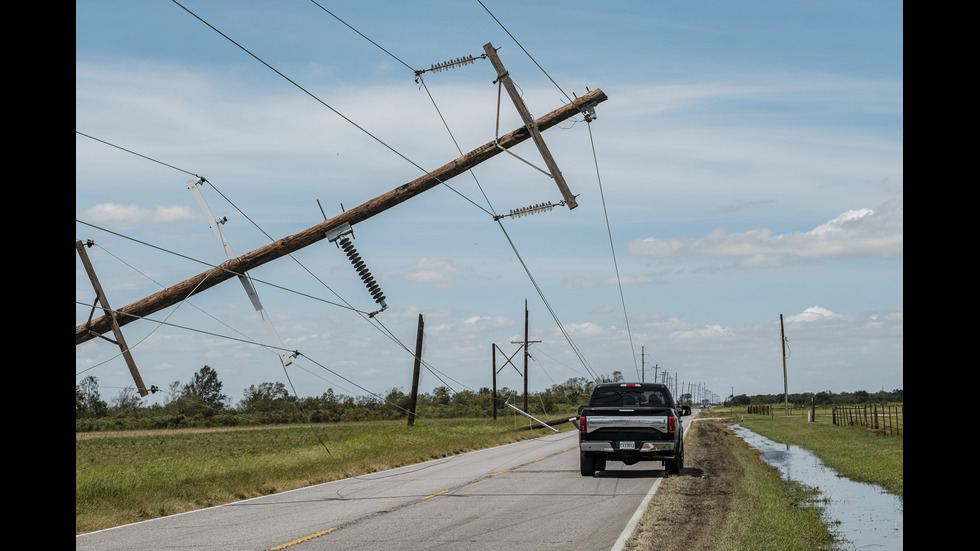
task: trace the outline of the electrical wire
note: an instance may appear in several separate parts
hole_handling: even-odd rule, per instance
[[[263,61],[259,58],[243,47],[236,42],[225,35],[199,17],[188,10],[178,2],[174,1],[174,3],[198,19],[203,23],[217,32],[237,46],[257,60],[267,66],[267,67],[275,72],[284,78],[298,88],[312,97],[326,107],[331,110],[339,116],[343,118],[350,123],[383,145],[404,159],[408,161],[414,165],[421,170],[425,171],[424,170],[406,157],[395,150],[390,146],[386,144],[378,138],[360,126],[355,123],[345,116],[329,105],[324,102],[296,83],[268,64]],[[544,297],[543,292],[540,288],[527,267],[523,260],[520,256],[516,249],[516,247],[513,242],[507,234],[505,229],[504,229],[502,225],[501,224],[501,228],[507,238],[508,242],[510,242],[511,246],[514,250],[515,254],[517,254],[519,259],[520,260],[533,284],[538,291],[539,294],[541,298],[545,303],[550,312],[551,312],[553,317],[558,324],[563,333],[565,333],[566,337],[573,349],[579,357],[583,362],[583,366],[584,364],[588,370],[594,374],[594,373],[588,365],[588,363],[584,361],[584,357],[582,357],[581,353],[578,351],[573,342],[571,342],[570,336],[565,332],[564,328],[558,319],[550,305],[550,304],[547,303],[547,299]],[[444,125],[446,125],[447,129],[448,130],[449,130],[448,125],[445,121],[444,116],[443,118],[441,112],[439,112],[438,107],[435,103],[434,99],[432,97],[431,93],[428,88],[425,84],[423,79],[422,84],[433,103],[440,117],[443,121]],[[491,206],[489,200],[486,195],[485,191],[483,190],[482,186],[480,186],[478,181],[477,180],[477,185],[478,185],[486,200],[492,211],[492,204]],[[191,175],[197,176],[197,175],[187,171],[178,168],[171,165],[166,165],[166,163],[161,163],[159,164],[164,164],[166,166],[171,166],[171,167],[186,173],[189,174],[193,174]],[[475,203],[464,196],[463,197],[465,198],[476,206],[480,208],[489,214],[493,214],[493,213],[484,209]],[[128,151],[135,154],[153,161],[156,162],[160,162],[155,160],[122,148],[119,148],[125,150],[123,151]],[[398,58],[394,56],[385,50],[372,41],[370,41],[374,44],[396,59],[397,60],[401,62]],[[80,132],[78,132],[78,134],[95,139],[99,141],[103,141],[92,137]],[[334,15],[315,2],[312,2],[315,4],[328,13]],[[362,36],[367,39],[367,37],[362,34],[358,31],[352,27],[349,27],[353,30]],[[240,212],[248,218],[248,216],[243,212],[239,209],[239,213]],[[340,306],[339,304],[332,303],[329,301],[323,301],[325,302],[333,304]],[[108,144],[108,142],[102,142],[115,147],[119,147],[112,144]],[[402,64],[411,69],[412,68],[403,62],[402,63]],[[84,224],[88,224],[82,221],[78,220],[76,221]],[[386,327],[385,330],[386,332],[393,337],[387,329]],[[357,311],[357,310],[352,307],[351,308],[349,304],[348,305],[352,310]],[[252,340],[252,344],[259,344],[261,343],[256,343]],[[155,247],[155,248],[159,248],[161,250],[166,250],[159,247]],[[363,315],[364,313],[362,312],[358,312]],[[440,182],[441,183],[445,184],[445,182],[441,182],[441,179]],[[459,149],[458,144],[457,145],[457,149]],[[558,86],[559,90],[561,90],[560,86],[559,88]],[[451,131],[449,135],[452,135]],[[453,139],[455,143],[455,138],[453,138]],[[218,191],[219,195],[221,191]],[[224,197],[223,193],[221,197]],[[98,227],[93,225],[92,227]],[[268,284],[270,284],[266,282],[262,282]],[[407,349],[408,348],[403,346],[402,344],[403,347]],[[474,174],[474,179],[476,179],[475,176]],[[250,221],[254,222],[249,218]],[[317,298],[315,297],[309,297],[312,298]],[[116,233],[114,232],[109,232],[112,233]],[[173,254],[177,254],[175,253],[170,253]],[[242,341],[245,342],[249,342],[247,341]],[[539,67],[540,69],[540,65],[538,65]],[[557,84],[555,84],[556,86],[557,88]],[[565,94],[566,96],[567,98],[567,94]],[[213,185],[212,183],[212,187],[214,187]],[[321,300],[323,299],[319,299],[317,300]],[[271,347],[269,348],[273,348],[275,347]],[[485,5],[484,8],[486,9]],[[217,188],[215,188],[216,190],[217,191]],[[508,34],[510,34],[509,31]],[[553,79],[552,82],[554,82]],[[435,179],[438,180],[438,178]],[[231,203],[231,201],[228,202]],[[257,224],[256,227],[258,227]],[[482,6],[482,1],[481,4]],[[523,50],[523,45],[522,48]],[[542,70],[544,73],[543,69]],[[550,75],[549,78],[550,80]],[[396,341],[397,343],[397,338]]]
[[[603,192],[594,141],[592,137],[591,125],[587,125],[589,129],[590,144],[592,149],[599,189],[607,228],[616,276],[625,317],[631,352],[638,378],[640,374],[639,367],[636,363],[635,347],[632,340],[632,333],[629,324],[629,319],[623,290],[614,248],[610,223]],[[481,0],[476,0],[487,12],[514,41],[528,57],[569,101],[573,101],[571,99],[524,47],[492,12],[485,6]]]
[[[572,349],[580,360],[585,368],[598,380],[598,377],[589,365],[575,344],[572,342],[571,337],[564,328],[562,324],[548,302],[542,290],[535,280],[528,267],[521,257],[513,241],[499,220],[489,198],[477,179],[473,170],[469,169],[468,171],[472,176],[477,185],[484,197],[492,214],[497,221],[500,228],[515,254],[518,258],[542,301],[546,306],[561,331]],[[462,156],[462,151],[453,133],[438,107],[432,95],[421,76],[411,66],[395,56],[349,24],[330,11],[323,8],[316,1],[310,0],[315,4],[352,30],[376,46],[397,61],[412,71],[416,74],[416,78],[420,80],[422,86],[426,91],[432,103],[457,149]],[[556,87],[561,88],[555,83]],[[565,94],[566,98],[571,99]]]

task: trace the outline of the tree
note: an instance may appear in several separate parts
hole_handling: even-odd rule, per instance
[[[90,375],[84,378],[81,383],[76,385],[76,419],[87,417],[102,417],[106,415],[108,411],[108,406],[100,397],[98,381],[96,377]]]
[[[228,397],[221,392],[223,384],[219,381],[217,372],[205,364],[198,372],[193,375],[192,380],[183,387],[181,397],[183,405],[188,411],[212,414],[223,410]]]
[[[239,406],[242,411],[249,412],[265,412],[283,408],[284,404],[290,401],[290,395],[284,384],[280,382],[273,383],[265,382],[257,386],[252,385],[244,391],[244,399],[240,402]]]
[[[134,386],[127,386],[113,399],[111,408],[114,413],[123,415],[136,413],[139,406],[140,398]]]

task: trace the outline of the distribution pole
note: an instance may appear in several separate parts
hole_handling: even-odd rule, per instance
[[[528,330],[528,317],[527,299],[525,299],[525,320],[524,343],[524,387],[523,410],[526,414],[528,411],[528,361],[529,357]]]
[[[513,147],[532,137],[532,131],[525,125],[410,182],[314,226],[245,254],[119,309],[115,311],[116,325],[121,326],[159,311],[264,264],[290,254],[300,249],[327,238],[327,232],[345,223],[353,225],[379,214],[448,180],[499,154],[504,149]],[[583,112],[586,107],[609,98],[598,88],[538,119],[532,125],[538,131],[543,131]],[[113,330],[112,318],[108,314],[76,326],[76,346]]]
[[[645,347],[641,345],[641,382],[645,382]]]
[[[85,249],[85,245],[78,239],[75,244],[76,249],[96,293],[96,299],[111,322],[111,328],[116,340],[112,341],[119,346],[126,363],[136,384],[136,388],[140,395],[145,397],[148,393],[131,353],[119,326],[119,321],[114,312],[109,305],[108,300],[101,285]],[[111,340],[101,335],[100,338]]]
[[[782,350],[783,370],[784,380],[784,390],[785,412],[785,416],[789,416],[788,395],[787,368],[786,370],[786,352],[785,343],[786,341],[783,324],[783,316],[781,313],[780,316],[781,338]]]
[[[542,341],[528,341],[528,319],[527,300],[525,299],[525,336],[523,343],[515,342],[515,344],[522,344],[524,351],[524,369],[523,373],[524,379],[524,399],[523,397],[524,412],[527,413],[528,405],[528,370],[529,348],[529,344],[534,343],[539,343]]]
[[[408,416],[408,426],[413,426],[416,414],[421,359],[423,340],[423,330],[424,326],[422,313],[419,314],[416,353],[414,363],[413,377],[411,393]]]

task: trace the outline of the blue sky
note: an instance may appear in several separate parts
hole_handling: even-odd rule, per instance
[[[302,397],[333,391],[354,396],[410,389],[418,315],[426,322],[422,391],[444,385],[457,392],[491,386],[492,346],[513,354],[524,334],[524,302],[529,308],[530,388],[540,390],[572,378],[620,373],[652,381],[654,366],[683,383],[701,385],[719,396],[783,392],[780,314],[785,319],[789,392],[888,390],[903,387],[903,6],[900,2],[544,1],[310,2],[228,1],[137,2],[95,1],[76,2],[76,240],[96,242],[88,251],[112,307],[120,308],[227,260],[186,182],[198,174],[212,184],[198,187],[237,255],[308,228],[357,206],[447,163],[522,124],[506,92],[499,103],[494,70],[487,60],[443,72],[413,72],[495,46],[532,115],[539,117],[592,89],[608,95],[590,124],[578,116],[542,134],[579,206],[496,223],[491,214],[562,199],[552,179],[515,157],[501,154],[440,186],[354,226],[354,245],[386,296],[387,309],[372,320],[363,316],[377,306],[341,249],[325,240],[248,273],[285,347],[302,354],[284,369],[241,285],[233,279],[123,329],[145,383],[165,389],[174,381],[187,382],[202,365],[214,367],[234,404],[251,384],[286,381]],[[76,381],[95,375],[107,400],[133,382],[117,347],[98,338],[76,347]],[[76,254],[76,326],[87,320],[95,294]],[[522,377],[509,367],[498,375],[498,387],[522,388]],[[533,165],[545,167],[531,141],[513,152]]]

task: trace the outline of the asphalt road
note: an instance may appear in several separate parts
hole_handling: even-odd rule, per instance
[[[661,462],[640,463],[630,466],[610,461],[608,469],[591,478],[579,475],[577,433],[567,432],[397,469],[76,536],[76,550],[259,550],[288,549],[292,551],[373,549],[396,550],[544,550],[609,551],[621,544],[645,499],[654,491],[664,473]]]

